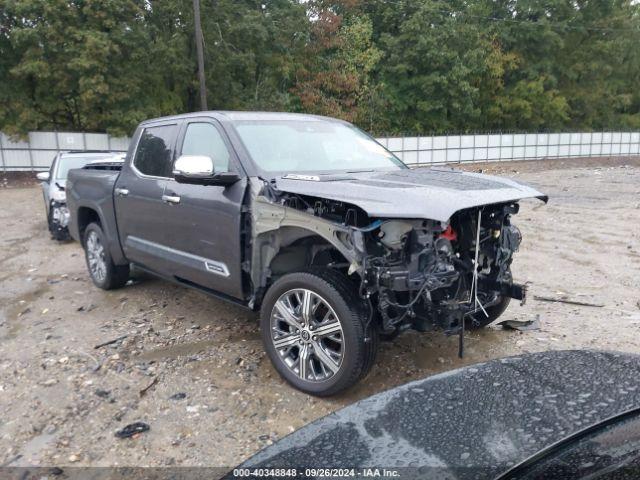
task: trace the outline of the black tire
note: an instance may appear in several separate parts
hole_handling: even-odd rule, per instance
[[[106,238],[103,231],[98,223],[90,223],[85,230],[83,240],[83,244],[88,271],[93,282],[97,287],[105,290],[109,290],[119,288],[125,285],[129,279],[129,265],[115,265],[113,262],[107,247]],[[90,257],[92,254],[90,251],[94,236],[102,246],[102,252],[99,256],[104,263],[104,270],[98,274],[91,264]]]
[[[487,326],[499,318],[506,310],[510,304],[511,298],[509,297],[501,297],[498,303],[490,307],[485,307],[488,317],[481,312],[476,313],[466,324],[465,327],[469,329],[479,329]]]
[[[465,327],[471,329],[480,329],[485,327],[497,320],[506,310],[510,304],[511,298],[509,297],[501,297],[496,304],[485,308],[488,315],[488,317],[481,312],[478,312],[465,323]],[[512,274],[510,268],[506,271],[505,278],[512,281]]]
[[[348,292],[354,297],[349,300],[349,305],[356,305],[360,308],[363,321],[365,337],[365,361],[358,381],[366,377],[371,370],[376,360],[380,339],[376,321],[376,310],[371,317],[369,305],[362,300],[357,292],[359,286],[350,281],[345,275],[338,271],[333,269],[319,269],[313,270],[335,285],[340,285],[341,290]]]
[[[365,359],[360,376],[358,380],[361,380],[367,376],[371,370],[375,362],[380,341],[380,337],[376,327],[372,320],[372,322],[368,329],[367,340],[365,343],[366,352]],[[368,312],[365,318],[367,319],[366,322],[368,322]]]
[[[373,322],[369,322],[369,308],[358,295],[356,286],[344,275],[334,270],[317,268],[285,275],[276,281],[267,291],[261,307],[261,332],[264,348],[276,370],[292,386],[306,393],[317,396],[327,396],[334,395],[350,387],[367,375],[374,363],[377,351],[378,341]],[[277,300],[283,295],[294,289],[302,289],[309,290],[320,297],[334,310],[342,329],[342,360],[338,369],[328,378],[320,380],[307,380],[302,378],[291,369],[287,365],[274,346],[271,331],[271,316]]]

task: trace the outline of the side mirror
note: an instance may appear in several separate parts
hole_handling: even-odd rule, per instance
[[[213,160],[209,156],[183,155],[178,158],[175,163],[173,173],[175,180],[179,183],[202,185],[215,185],[228,186],[238,181],[240,177],[236,174],[231,172],[225,172],[215,173]]]
[[[50,178],[50,175],[48,171],[46,172],[38,172],[36,176],[38,180],[44,182],[48,182]]]

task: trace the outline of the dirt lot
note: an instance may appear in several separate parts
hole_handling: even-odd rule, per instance
[[[143,279],[119,291],[105,292],[94,288],[87,276],[82,251],[77,243],[55,244],[46,233],[42,198],[38,188],[0,188],[0,458],[0,465],[73,465],[111,466],[148,465],[233,466],[262,447],[310,421],[364,397],[417,378],[497,357],[547,349],[594,348],[640,352],[640,160],[529,162],[479,169],[504,174],[535,185],[552,196],[548,206],[526,200],[516,221],[525,237],[513,269],[517,281],[531,281],[530,300],[523,308],[514,302],[503,319],[540,317],[541,330],[522,333],[494,327],[467,334],[465,359],[457,359],[457,338],[448,338],[440,333],[404,333],[393,343],[382,344],[376,367],[360,385],[339,397],[327,400],[314,399],[289,388],[275,373],[262,351],[255,315],[239,308],[159,280]],[[146,421],[152,428],[134,439],[118,440],[113,433],[133,421]],[[535,301],[533,295],[553,296],[600,304],[593,307]],[[95,345],[127,335],[124,339],[96,350]]]

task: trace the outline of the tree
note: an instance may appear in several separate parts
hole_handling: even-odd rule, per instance
[[[9,131],[23,132],[28,129],[52,129],[69,128],[79,130],[111,131],[115,133],[128,133],[130,124],[139,120],[142,116],[140,101],[146,88],[144,74],[132,74],[133,67],[144,60],[140,46],[144,41],[141,6],[129,0],[95,1],[34,0],[5,3],[5,20],[8,24],[7,47],[13,52],[14,64],[2,72],[3,81],[15,87],[3,118]]]
[[[377,90],[371,81],[370,75],[383,54],[372,44],[372,24],[366,15],[352,14],[357,2],[332,3],[321,0],[310,2],[310,11],[313,18],[309,41],[304,53],[305,60],[297,74],[298,80],[292,91],[299,101],[299,109],[303,111],[336,117],[361,124],[371,128],[376,121],[373,114],[377,100],[376,96]]]
[[[634,0],[333,0],[210,0],[201,2],[208,100],[212,109],[301,111],[341,117],[375,133],[443,131],[640,128],[640,4]],[[0,130],[22,134],[30,130],[67,129],[128,134],[141,119],[199,109],[192,0],[0,0]]]
[[[300,60],[308,29],[308,22],[304,5],[290,0],[218,0],[214,2],[203,3],[203,29],[205,33],[205,50],[207,66],[207,83],[210,102],[216,109],[261,110],[291,110],[289,91],[294,81],[294,73]]]

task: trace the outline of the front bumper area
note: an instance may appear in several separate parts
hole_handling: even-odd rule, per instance
[[[50,206],[49,223],[49,229],[55,240],[65,240],[70,237],[68,229],[70,213],[66,203],[52,201]]]

